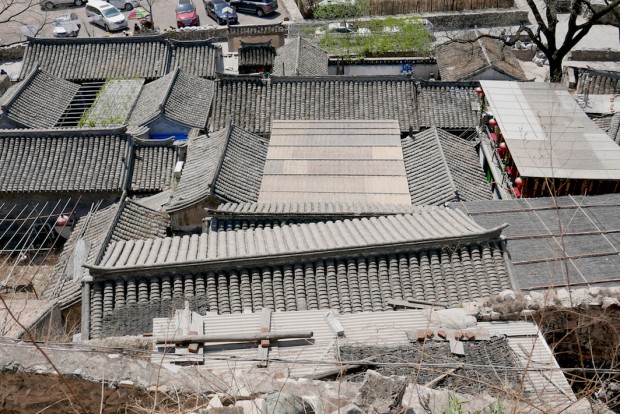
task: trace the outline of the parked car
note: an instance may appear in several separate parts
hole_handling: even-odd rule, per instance
[[[91,22],[102,27],[107,31],[122,30],[128,28],[128,23],[124,15],[115,7],[104,1],[98,0],[90,0],[85,9],[87,16]]]
[[[182,27],[191,26],[200,26],[200,21],[195,6],[191,0],[180,0],[175,10],[176,14],[176,20],[178,28]]]
[[[54,24],[53,35],[56,37],[77,37],[79,33],[81,27],[81,23],[78,18],[76,13],[69,13],[71,14],[61,15],[55,19]]]
[[[230,4],[223,0],[203,0],[207,14],[211,18],[221,25],[238,23],[238,17],[235,8],[230,5]]]
[[[121,10],[129,11],[140,5],[139,1],[135,0],[103,0],[115,7]]]
[[[236,11],[255,13],[260,17],[273,13],[278,9],[277,0],[231,0],[230,4],[235,7]]]
[[[41,7],[50,10],[60,5],[65,6],[71,5],[80,6],[86,3],[87,0],[39,0]]]

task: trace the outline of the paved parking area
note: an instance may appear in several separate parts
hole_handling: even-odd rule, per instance
[[[78,7],[59,7],[49,11],[42,10],[37,6],[35,6],[21,16],[20,23],[16,22],[3,23],[0,27],[0,45],[5,45],[26,40],[26,34],[25,27],[30,27],[35,31],[42,27],[36,37],[53,37],[53,21],[59,16],[74,12],[83,24],[78,37],[99,37],[106,36],[105,30],[87,21],[84,6]],[[163,30],[176,28],[176,21],[175,10],[178,0],[155,0],[153,4],[153,17],[155,26]],[[239,13],[239,21],[241,25],[250,25],[273,24],[282,22],[288,13],[279,0],[277,13],[260,18],[254,14]],[[193,0],[200,18],[200,25],[206,27],[222,27],[208,17],[202,0]],[[134,27],[135,20],[129,20],[130,29]],[[122,36],[126,34],[120,33],[107,34],[111,36]],[[129,12],[123,12],[126,16]]]

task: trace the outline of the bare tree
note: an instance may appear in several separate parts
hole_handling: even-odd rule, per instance
[[[548,59],[550,70],[550,82],[562,82],[562,61],[574,47],[587,35],[594,25],[601,24],[609,24],[609,18],[615,18],[614,25],[620,24],[620,0],[604,0],[598,4],[590,0],[568,0],[568,9],[564,9],[568,15],[567,25],[567,31],[564,39],[558,39],[560,19],[562,0],[526,0],[529,10],[533,14],[535,22],[533,26],[522,23],[515,32],[510,35],[489,33],[479,34],[473,38],[459,39],[452,39],[448,42],[472,42],[484,37],[496,39],[508,46],[514,45],[523,35],[527,36]]]
[[[35,37],[40,33],[43,28],[48,22],[47,10],[43,10],[38,0],[0,0],[0,26],[14,23],[25,27],[28,29],[22,33],[28,36]],[[13,43],[9,41],[8,44]]]

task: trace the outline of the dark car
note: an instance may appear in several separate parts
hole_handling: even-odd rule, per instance
[[[175,10],[176,14],[177,27],[179,28],[189,26],[199,26],[200,24],[198,15],[195,6],[191,0],[180,0]]]
[[[235,7],[236,10],[244,12],[256,13],[260,17],[273,13],[277,10],[278,7],[277,0],[231,0],[231,5]]]
[[[238,17],[234,7],[233,8],[230,4],[223,0],[211,0],[207,1],[203,0],[207,14],[211,18],[221,25],[231,24],[238,23]]]

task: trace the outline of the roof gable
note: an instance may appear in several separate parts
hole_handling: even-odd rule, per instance
[[[435,127],[421,133],[403,139],[403,150],[412,203],[419,205],[431,204],[437,205],[456,200],[488,200],[492,199],[490,188],[485,178],[475,149],[472,143]]]
[[[441,77],[445,81],[458,81],[471,79],[487,69],[493,68],[515,80],[527,80],[526,76],[521,67],[518,60],[511,49],[496,39],[484,37],[477,39],[480,34],[471,32],[461,37],[438,46],[435,53]]]
[[[145,85],[140,95],[130,118],[129,123],[133,125],[146,125],[163,116],[173,122],[187,127],[204,128],[208,117],[214,93],[214,82],[191,75],[178,68],[165,76]]]
[[[301,37],[300,36],[278,49],[274,62],[273,74],[276,76],[324,76],[328,75],[328,71],[329,55],[316,45]]]
[[[221,200],[237,202],[256,201],[259,189],[267,151],[267,140],[235,126],[230,126],[215,133],[190,138],[188,146],[188,154],[178,187],[167,209],[169,211],[174,211],[187,207],[204,199],[213,194]]]

